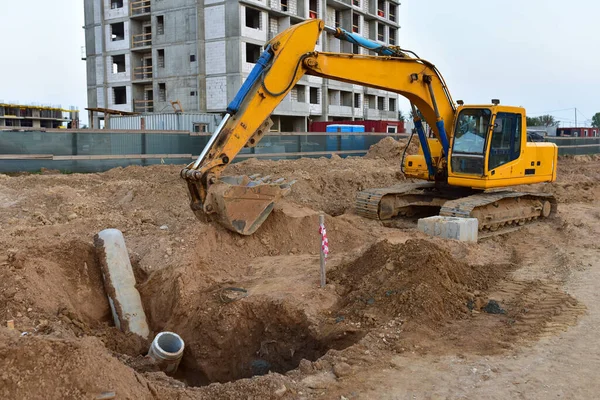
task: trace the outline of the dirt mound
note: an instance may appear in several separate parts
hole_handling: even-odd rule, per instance
[[[3,398],[53,399],[66,398],[95,398],[105,392],[115,392],[119,398],[148,398],[152,396],[145,382],[132,370],[120,362],[107,351],[98,339],[90,337],[75,340],[47,337],[20,337],[16,331],[10,331],[4,328],[0,328],[0,392]]]
[[[387,187],[395,184],[405,179],[397,163],[383,163],[379,160],[360,158],[338,158],[326,159],[328,158],[271,161],[252,159],[229,166],[225,172],[229,175],[248,175],[257,173],[274,177],[284,177],[289,181],[296,180],[291,193],[286,199],[295,203],[317,210],[321,210],[332,216],[340,215],[353,208],[356,195],[359,191],[370,188]]]
[[[409,145],[408,139],[395,140],[393,137],[386,137],[377,143],[371,146],[366,155],[365,158],[370,159],[382,159],[388,161],[400,162],[405,149],[408,146],[406,150],[406,155],[411,155],[418,154],[419,146],[417,139],[414,136]]]
[[[65,243],[52,245],[33,243],[37,248],[8,249],[3,261],[0,257],[0,318],[14,319],[23,330],[33,330],[38,319],[59,318],[63,315],[70,319],[94,326],[110,321],[110,310],[103,288],[101,273],[97,267],[92,245],[75,239]]]
[[[335,270],[331,275],[331,280],[342,286],[345,293],[340,315],[353,315],[369,322],[379,321],[398,317],[427,322],[437,322],[459,318],[469,314],[469,305],[475,306],[475,293],[486,289],[505,275],[507,268],[490,265],[482,266],[472,266],[453,258],[449,252],[428,241],[422,240],[410,240],[403,244],[392,244],[386,241],[379,242],[370,247],[360,258]]]
[[[232,279],[231,273],[237,269],[232,267],[246,265],[250,259],[265,256],[277,256],[301,254],[318,254],[320,239],[318,228],[319,213],[308,208],[300,207],[285,201],[279,202],[269,217],[252,236],[242,236],[231,232],[215,223],[208,224],[195,221],[189,225],[189,233],[184,243],[173,243],[169,248],[173,250],[169,260],[179,263],[198,265],[197,260],[205,260],[214,265],[222,265],[222,268],[212,268],[210,274],[217,279]],[[368,232],[368,226],[373,222],[350,215],[343,215],[338,217],[326,217],[326,225],[333,254],[351,251],[375,240],[375,234]],[[224,268],[225,264],[232,268]]]

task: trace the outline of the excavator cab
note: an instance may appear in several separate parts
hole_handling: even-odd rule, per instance
[[[492,188],[551,181],[555,180],[555,168],[558,154],[556,146],[550,143],[527,143],[525,109],[518,107],[502,106],[496,103],[492,105],[472,106],[462,106],[458,108],[453,138],[450,149],[448,176],[448,183],[451,185],[483,190]]]

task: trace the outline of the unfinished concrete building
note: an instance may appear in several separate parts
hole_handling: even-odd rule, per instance
[[[266,42],[283,30],[308,18],[322,18],[331,26],[338,26],[384,44],[396,44],[398,39],[398,20],[399,2],[394,0],[169,0],[85,0],[86,53],[88,84],[88,106],[144,113],[168,112],[172,110],[171,102],[179,101],[184,112],[223,112],[256,62]],[[309,118],[316,121],[358,119],[381,120],[397,120],[397,95],[383,91],[309,76],[305,76],[273,113],[274,131],[306,131]],[[317,45],[316,50],[368,54],[366,50],[338,40],[324,32]]]
[[[49,105],[45,106],[39,105],[30,105],[11,103],[5,103],[0,100],[0,128],[45,128],[50,129],[67,128],[71,128],[75,129],[79,127],[79,112],[74,106],[69,109],[64,109],[59,105]]]

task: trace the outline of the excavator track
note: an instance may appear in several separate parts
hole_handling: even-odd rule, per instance
[[[366,218],[380,220],[380,206],[383,198],[388,195],[401,196],[407,196],[411,194],[420,194],[424,190],[433,188],[434,184],[426,182],[422,183],[406,183],[393,186],[386,188],[370,189],[362,191],[358,193],[355,202],[355,213]]]
[[[535,193],[519,192],[503,190],[504,191],[484,192],[446,202],[440,211],[440,215],[468,218],[477,218],[479,222],[480,237],[494,236],[513,231],[524,225],[540,219],[554,216],[557,211],[557,201],[553,195],[545,193]]]
[[[406,215],[417,209],[427,207],[440,207],[439,215],[479,219],[480,238],[503,234],[516,230],[541,218],[546,218],[555,215],[557,210],[557,202],[553,195],[545,193],[531,193],[502,190],[487,192],[460,191],[455,188],[440,188],[431,183],[407,183],[394,186],[388,188],[370,189],[358,193],[355,203],[355,209],[357,214],[366,218],[380,220],[389,220],[398,215]]]

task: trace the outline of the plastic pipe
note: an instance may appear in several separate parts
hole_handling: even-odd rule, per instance
[[[160,332],[154,339],[150,347],[148,355],[149,356],[156,361],[160,369],[165,372],[171,374],[176,372],[183,355],[185,345],[180,336],[172,332]]]
[[[97,234],[94,239],[97,257],[102,271],[104,284],[113,316],[115,326],[123,332],[133,332],[147,340],[149,336],[149,330],[140,295],[135,286],[136,282],[123,235],[118,229],[106,229]]]

